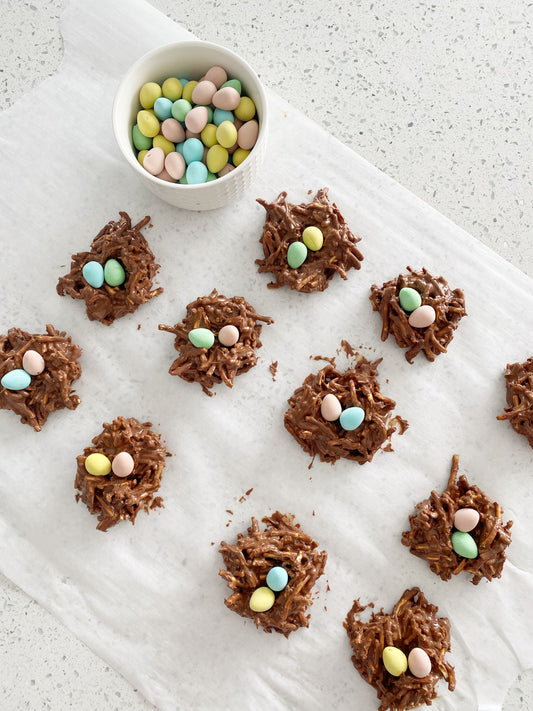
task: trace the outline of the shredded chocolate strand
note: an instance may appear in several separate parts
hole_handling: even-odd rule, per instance
[[[497,420],[508,420],[517,433],[526,437],[531,447],[533,447],[533,358],[529,358],[523,363],[508,364],[505,373],[507,406],[502,414],[498,415]]]

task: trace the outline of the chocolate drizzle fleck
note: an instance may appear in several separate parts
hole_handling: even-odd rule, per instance
[[[327,188],[321,188],[316,194],[311,203],[295,205],[286,201],[287,193],[283,191],[271,204],[260,198],[256,201],[266,209],[267,215],[260,241],[263,247],[264,259],[255,260],[260,272],[271,272],[275,277],[275,281],[268,284],[268,288],[277,288],[286,285],[293,289],[306,293],[325,290],[336,272],[344,279],[348,278],[346,272],[351,268],[360,269],[363,256],[356,246],[360,238],[353,235],[335,203],[329,201]],[[309,226],[319,227],[324,237],[324,244],[319,251],[309,251],[305,262],[296,269],[290,268],[287,261],[287,253],[290,243],[302,240],[302,231]]]
[[[255,517],[246,534],[238,534],[236,543],[232,545],[222,542],[220,550],[227,570],[220,570],[219,575],[225,579],[233,593],[224,601],[227,607],[243,617],[250,618],[267,633],[278,632],[286,637],[297,628],[309,626],[310,614],[306,614],[308,606],[312,605],[311,594],[316,581],[323,573],[327,557],[326,551],[318,552],[316,542],[301,530],[300,525],[293,522],[293,515],[277,512],[261,520],[267,527],[262,532]],[[288,571],[289,581],[284,590],[277,594],[276,601],[270,610],[258,613],[251,610],[249,604],[252,594],[257,587],[265,586],[267,573],[273,566],[282,566]]]
[[[506,407],[503,414],[498,415],[497,420],[508,420],[517,433],[526,437],[531,447],[533,447],[533,358],[529,358],[523,363],[508,364],[505,372],[506,386],[506,396],[508,407]]]

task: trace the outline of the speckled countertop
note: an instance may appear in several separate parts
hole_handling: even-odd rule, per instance
[[[250,61],[265,83],[360,154],[404,185],[529,275],[533,277],[533,152],[533,81],[530,74],[533,58],[533,7],[530,0],[470,2],[451,0],[400,3],[389,0],[342,0],[325,4],[322,0],[271,0],[267,2],[218,0],[150,0],[153,5],[200,37],[231,47]],[[53,618],[6,579],[0,577],[0,706],[3,711],[75,709],[82,711],[143,711],[154,708]],[[63,53],[59,22],[64,0],[0,0],[2,22],[0,110],[58,68]],[[533,710],[533,669],[519,676],[507,695],[504,711]]]

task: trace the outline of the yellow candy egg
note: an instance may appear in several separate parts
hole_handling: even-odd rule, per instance
[[[144,159],[148,151],[149,150],[143,150],[139,151],[137,158],[140,164],[143,165]]]
[[[181,83],[177,78],[172,77],[167,79],[163,82],[162,89],[162,93],[164,97],[174,102],[175,101],[181,98],[182,94],[183,87]]]
[[[157,134],[153,139],[153,147],[157,147],[161,148],[166,156],[170,153],[175,151],[175,145],[161,134]]]
[[[140,102],[144,109],[149,109],[153,107],[156,100],[162,96],[162,89],[157,83],[153,82],[148,82],[143,85],[140,90],[139,97]]]
[[[265,612],[273,607],[275,600],[275,594],[269,587],[258,587],[253,593],[250,599],[249,605],[251,610],[255,612]]]
[[[248,96],[243,96],[240,100],[238,107],[235,109],[234,113],[236,117],[245,122],[250,120],[254,117],[256,112],[256,108],[254,102]]]
[[[303,231],[302,236],[302,240],[307,247],[312,251],[316,251],[320,250],[323,245],[324,241],[323,234],[319,227],[313,226],[307,226]],[[155,144],[155,138],[154,141]]]
[[[137,124],[140,131],[144,136],[152,138],[158,135],[160,126],[160,123],[156,116],[146,110],[140,110],[137,115]]]
[[[209,148],[207,155],[207,164],[208,170],[212,173],[218,173],[228,161],[228,150],[221,145],[217,144]]]
[[[182,98],[188,100],[192,105],[192,93],[198,82],[193,80],[188,82],[183,88],[182,94]]]
[[[218,143],[222,146],[226,148],[230,148],[236,143],[237,139],[237,130],[234,125],[232,121],[226,120],[221,123],[216,130],[216,139]]]
[[[235,166],[239,165],[247,158],[250,153],[250,151],[242,148],[238,148],[233,154],[233,162]]]
[[[111,462],[108,457],[100,453],[90,453],[85,460],[85,468],[88,473],[94,476],[107,476],[111,471]]]
[[[407,658],[403,651],[393,646],[388,646],[383,649],[382,657],[383,663],[387,671],[393,676],[398,677],[407,670],[408,663]]]
[[[216,133],[217,131],[217,125],[210,123],[208,123],[201,132],[201,139],[205,146],[210,148],[217,143]]]

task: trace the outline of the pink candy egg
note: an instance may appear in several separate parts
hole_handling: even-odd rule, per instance
[[[333,421],[338,420],[340,416],[342,411],[342,406],[340,402],[336,396],[328,392],[325,396],[322,401],[321,408],[321,414],[323,418],[327,421]]]
[[[423,649],[416,647],[411,650],[408,656],[408,666],[410,671],[415,677],[420,678],[428,676],[431,671],[431,660],[427,653]]]
[[[184,175],[186,168],[185,160],[182,155],[176,152],[171,152],[166,156],[164,168],[173,180],[178,180]]]
[[[168,172],[164,167],[163,170],[156,177],[162,180],[164,180],[168,182],[176,182],[175,180]]]
[[[454,525],[456,529],[462,532],[470,532],[476,527],[480,518],[479,512],[471,508],[461,508],[456,511],[454,518]]]
[[[133,472],[134,466],[134,461],[132,456],[128,452],[122,451],[117,454],[114,458],[112,462],[112,470],[114,474],[118,477],[124,477],[128,476]]]
[[[221,329],[218,334],[218,340],[223,346],[230,347],[236,344],[239,338],[240,334],[238,329],[236,326],[228,324]]]
[[[237,142],[240,147],[249,151],[255,144],[258,137],[259,127],[257,121],[251,120],[242,125],[238,130],[237,138]]]
[[[37,351],[33,350],[29,350],[24,353],[22,362],[22,366],[25,371],[30,375],[35,376],[40,374],[44,371],[45,367],[45,363],[43,358]]]
[[[208,112],[206,106],[196,106],[187,113],[185,117],[185,125],[188,130],[196,134],[200,134],[203,129],[206,125],[208,121]]]
[[[172,118],[168,118],[162,122],[161,127],[161,131],[162,135],[170,141],[174,143],[179,143],[185,140],[185,132],[181,124],[176,119]]]
[[[212,81],[203,79],[194,88],[192,92],[192,101],[196,104],[206,106],[210,104],[214,95],[217,90],[217,86]]]
[[[410,315],[408,321],[413,328],[425,328],[431,325],[435,321],[436,315],[435,311],[431,305],[422,305],[413,311]]]
[[[209,69],[205,75],[202,80],[209,81],[213,83],[217,89],[228,80],[227,74],[224,68],[220,66],[214,66]]]
[[[163,171],[165,159],[164,151],[158,147],[153,147],[145,155],[143,163],[143,167],[151,174],[157,176]]]
[[[215,107],[225,110],[233,111],[240,104],[240,95],[238,91],[231,86],[227,86],[217,91],[212,98],[212,102]]]

